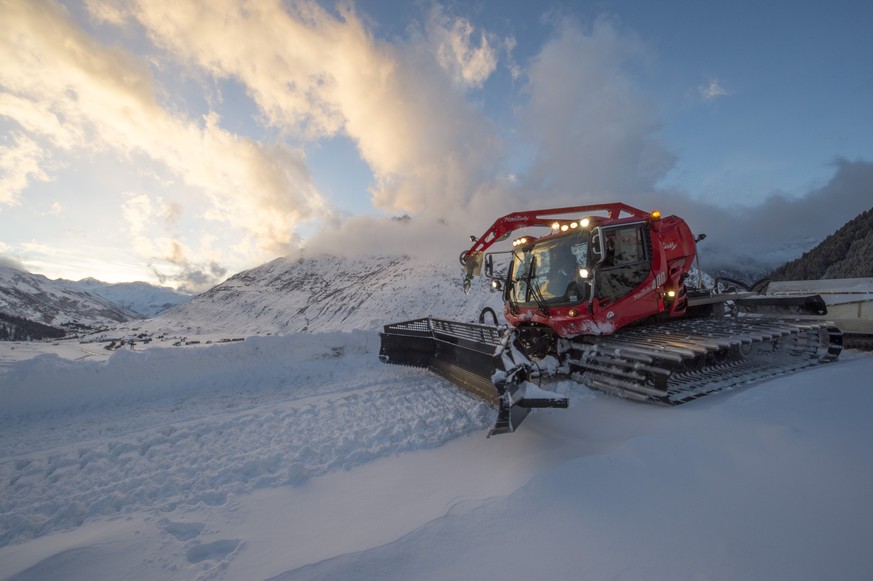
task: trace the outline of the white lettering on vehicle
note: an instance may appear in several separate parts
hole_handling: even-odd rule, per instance
[[[633,300],[635,301],[654,291],[659,287],[665,284],[666,280],[666,272],[659,272],[651,283],[633,295]]]

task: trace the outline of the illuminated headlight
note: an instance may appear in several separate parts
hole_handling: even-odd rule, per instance
[[[586,228],[589,226],[590,222],[591,221],[587,218],[583,218],[580,222],[580,224],[582,228]]]
[[[528,241],[526,237],[522,237],[513,241],[513,246],[519,246],[527,243],[527,241]]]
[[[666,294],[668,298],[672,299],[676,297],[676,291],[671,289],[672,290],[668,290]]]
[[[573,229],[577,228],[578,227],[578,223],[577,222],[573,222],[570,224],[570,228]]]
[[[554,222],[551,226],[552,229],[554,230],[558,230],[560,229],[560,225],[558,222]]]
[[[590,272],[585,268],[580,268],[578,272],[581,279],[588,279],[590,275]]]
[[[561,231],[565,232],[569,230],[569,226],[565,224],[566,225],[562,225],[560,228]]]

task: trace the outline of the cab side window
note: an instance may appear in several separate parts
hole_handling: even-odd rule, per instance
[[[604,229],[606,255],[597,273],[597,278],[595,283],[596,297],[601,300],[605,299],[618,300],[635,289],[644,282],[651,269],[650,259],[647,245],[645,241],[646,233],[642,224],[638,224]]]

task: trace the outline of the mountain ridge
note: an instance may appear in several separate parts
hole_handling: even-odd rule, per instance
[[[64,283],[98,295],[112,302],[145,318],[153,317],[168,309],[188,301],[193,295],[181,293],[168,287],[158,286],[141,281],[114,283],[109,283],[89,277],[78,281],[68,281],[60,278]]]
[[[785,264],[771,272],[769,276],[772,280],[810,280],[844,278],[862,278],[873,277],[873,207],[860,214],[828,236],[819,244],[796,259]]]
[[[0,266],[0,312],[39,323],[56,327],[71,324],[94,325],[112,325],[138,318],[137,314],[95,294],[79,288],[61,279],[52,281],[43,275],[30,273],[6,266]]]
[[[484,280],[468,296],[462,291],[460,268],[420,260],[407,256],[388,256],[348,258],[325,254],[307,258],[278,258],[263,265],[241,272],[184,304],[136,325],[142,329],[177,334],[203,334],[213,332],[228,332],[246,334],[372,330],[395,321],[431,316],[475,321],[484,306],[502,310],[501,294],[492,292]]]
[[[68,331],[86,331],[114,326],[153,315],[190,299],[188,295],[183,295],[165,287],[157,287],[144,282],[126,283],[107,283],[91,278],[74,281],[63,279],[50,279],[44,275],[27,272],[13,266],[1,265],[0,270],[0,311],[4,316],[2,339],[30,338],[35,339],[63,336],[61,329]]]

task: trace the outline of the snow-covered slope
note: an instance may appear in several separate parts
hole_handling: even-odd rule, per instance
[[[218,333],[247,335],[254,334],[363,330],[376,329],[385,324],[430,315],[469,321],[477,319],[483,306],[490,306],[500,313],[502,304],[499,293],[491,293],[483,280],[477,280],[476,287],[468,296],[461,289],[461,267],[429,263],[407,257],[339,258],[330,255],[304,259],[281,258],[236,275],[219,285],[183,304],[137,326],[150,331],[193,336]]]
[[[728,278],[748,284],[752,284],[768,276],[776,269],[815,247],[819,240],[812,238],[807,238],[789,242],[782,243],[756,249],[754,253],[744,252],[731,248],[710,247],[710,242],[706,240],[699,244],[697,248],[702,268],[713,275],[722,278]]]
[[[107,283],[91,278],[87,278],[79,281],[63,281],[72,287],[81,289],[100,296],[123,308],[136,313],[143,317],[152,317],[168,309],[186,302],[190,300],[192,295],[180,293],[170,288],[157,286],[143,282]]]
[[[60,280],[51,280],[42,275],[28,273],[5,266],[0,266],[0,311],[19,317],[54,326],[70,323],[91,326],[100,326],[116,324],[139,318],[138,314],[124,308],[98,295],[78,287],[68,281]]]
[[[495,411],[425,371],[379,364],[376,332],[300,333],[205,347],[126,350],[74,362],[49,353],[0,368],[0,579],[126,580],[131,581],[305,579],[381,580],[510,579],[734,580],[739,579],[862,580],[873,571],[873,555],[866,546],[873,535],[873,425],[872,354],[849,352],[836,363],[673,408],[634,404],[569,384],[557,386],[571,397],[568,410],[535,410],[515,435],[484,438]]]

